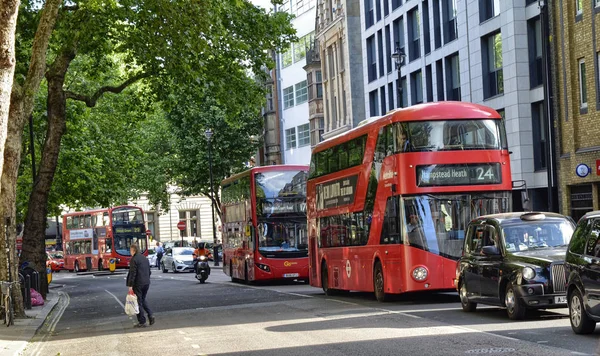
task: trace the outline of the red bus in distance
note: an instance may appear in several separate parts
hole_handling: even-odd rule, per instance
[[[512,211],[511,194],[512,186],[509,155],[503,121],[497,112],[484,106],[463,102],[439,102],[418,105],[393,111],[384,116],[366,120],[354,129],[318,144],[312,152],[307,190],[307,208],[309,236],[310,285],[322,288],[328,296],[340,290],[374,292],[379,301],[384,301],[391,294],[428,290],[455,290],[454,282],[457,262],[461,254],[467,223],[479,215]]]
[[[296,165],[277,165],[257,167],[223,180],[221,185],[223,253],[223,272],[234,280],[255,281],[294,279],[308,280],[308,244],[306,210],[306,182],[308,175],[308,166]]]
[[[143,210],[135,206],[120,206],[111,208],[69,213],[63,215],[63,234],[64,268],[70,271],[97,270],[109,269],[110,258],[115,258],[116,268],[128,268],[131,257],[130,250],[131,243],[138,243],[141,253],[147,256],[148,252],[148,244]]]

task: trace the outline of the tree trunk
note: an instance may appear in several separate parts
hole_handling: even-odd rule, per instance
[[[15,66],[15,35],[17,18],[20,0],[0,0],[0,173],[2,171],[4,160],[4,149],[7,136],[8,126],[9,111],[14,74]],[[8,257],[6,253],[8,244],[5,225],[4,214],[0,214],[0,241],[0,280],[9,280],[8,266]],[[2,192],[2,186],[0,180],[0,196]]]
[[[7,231],[8,235],[9,248],[13,256],[11,270],[16,277],[18,271],[18,265],[16,255],[16,192],[18,172],[20,165],[23,129],[28,117],[32,114],[34,101],[46,68],[47,49],[50,36],[53,30],[62,0],[47,0],[42,12],[32,47],[32,57],[26,78],[21,87],[14,81],[11,95],[9,113],[8,130],[4,152],[4,164],[0,181],[0,186],[4,187],[0,196],[0,216],[4,222],[5,218],[10,218],[10,227],[6,229],[0,229],[0,236],[4,236]],[[18,316],[24,316],[24,311],[21,293],[17,288],[12,296],[15,303],[15,310]],[[4,250],[0,248],[0,261],[4,255]]]
[[[46,270],[45,236],[48,199],[59,158],[61,140],[66,130],[66,96],[63,86],[66,73],[71,62],[75,57],[75,50],[67,50],[57,58],[47,73],[48,89],[47,104],[48,122],[45,142],[43,147],[39,170],[29,200],[23,236],[29,237],[23,240],[23,249],[21,255],[21,263],[28,261],[40,273],[41,283],[41,294],[45,298],[48,288]]]
[[[20,0],[0,0],[0,172],[2,172],[5,140],[6,141],[10,99],[12,88],[15,66],[15,35],[17,18]],[[0,264],[0,280],[7,280],[4,274],[7,270],[5,266],[4,258]],[[3,238],[0,242],[0,247],[4,249],[5,241]]]

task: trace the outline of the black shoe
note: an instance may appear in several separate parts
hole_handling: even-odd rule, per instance
[[[153,325],[155,322],[155,318],[152,316],[150,316],[149,319],[149,325]]]
[[[144,323],[145,324],[138,324],[140,323],[134,325],[135,328],[144,328],[148,326]]]

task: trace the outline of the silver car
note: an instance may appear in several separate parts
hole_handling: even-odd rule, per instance
[[[194,249],[187,247],[175,247],[171,248],[168,248],[161,261],[161,268],[164,274],[170,270],[175,273],[180,272],[193,272],[193,255]]]

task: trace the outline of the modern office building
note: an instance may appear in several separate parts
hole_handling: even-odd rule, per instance
[[[542,28],[539,3],[535,0],[508,1],[492,0],[361,0],[362,51],[364,55],[365,106],[370,117],[380,115],[393,108],[426,102],[454,100],[478,103],[494,108],[505,118],[514,181],[525,181],[533,204],[533,209],[547,210],[556,193],[556,188],[548,189],[548,182],[552,181],[553,163],[550,146],[547,106],[544,82]],[[394,52],[405,53],[404,61],[397,72],[392,56]],[[513,209],[521,209],[521,194],[515,189]],[[399,82],[402,95],[397,96]],[[555,203],[552,210],[558,210]]]
[[[561,213],[570,215],[577,219],[589,211],[600,209],[600,62],[600,0],[560,0],[550,2],[551,6],[553,35],[553,53],[556,100],[558,151],[560,206]]]

